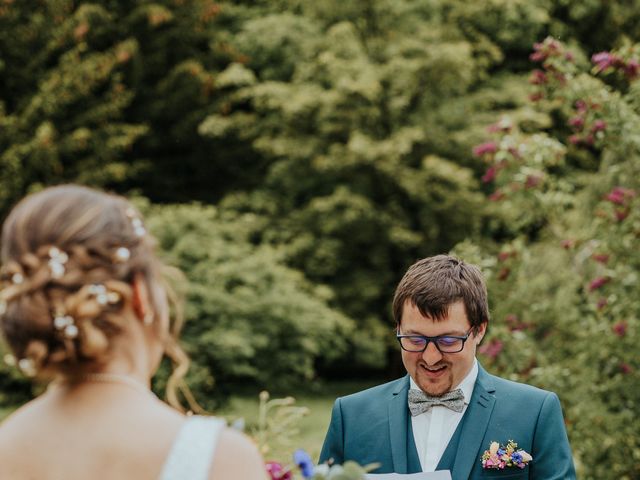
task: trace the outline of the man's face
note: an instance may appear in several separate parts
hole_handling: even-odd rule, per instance
[[[469,372],[474,362],[476,347],[484,336],[486,323],[478,328],[478,334],[474,336],[472,331],[465,343],[463,350],[457,353],[440,353],[433,342],[429,342],[427,349],[423,352],[408,352],[402,349],[402,358],[404,366],[417,385],[426,393],[432,396],[440,396],[457,387]],[[448,313],[443,320],[434,320],[430,317],[422,315],[417,307],[408,300],[404,304],[399,333],[405,335],[413,334],[432,337],[445,335],[464,336],[471,326],[466,314],[464,303],[460,301],[450,305]]]

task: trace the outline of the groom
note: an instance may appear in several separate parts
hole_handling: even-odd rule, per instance
[[[440,255],[420,260],[410,267],[398,285],[392,302],[403,363],[409,375],[400,379],[336,400],[320,457],[321,463],[331,459],[336,463],[353,460],[361,464],[377,463],[381,466],[374,473],[414,473],[450,469],[453,480],[492,478],[558,480],[575,479],[575,471],[558,397],[554,393],[489,375],[475,359],[476,348],[485,334],[489,320],[486,287],[480,269],[451,256]],[[515,442],[521,453],[500,469],[498,446],[506,447],[509,441]],[[485,452],[497,454],[483,466],[482,457]]]

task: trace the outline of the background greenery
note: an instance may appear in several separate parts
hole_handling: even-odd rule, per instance
[[[450,250],[482,266],[489,283],[493,320],[480,359],[490,371],[559,392],[581,479],[640,479],[640,363],[636,348],[640,302],[638,275],[640,135],[640,1],[506,0],[475,2],[452,0],[271,0],[214,2],[209,0],[107,1],[42,0],[35,2],[0,1],[0,215],[26,193],[60,182],[81,182],[137,197],[168,259],[183,269],[188,279],[185,344],[194,361],[189,382],[206,408],[218,408],[240,384],[283,391],[318,390],[325,378],[392,377],[401,373],[393,339],[389,304],[395,284],[413,260]],[[31,388],[12,368],[0,366],[2,408],[10,408],[31,396]]]

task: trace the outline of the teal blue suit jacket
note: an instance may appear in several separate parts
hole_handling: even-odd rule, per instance
[[[575,479],[575,470],[558,397],[553,393],[530,386],[509,381],[489,374],[480,365],[478,375],[469,405],[458,427],[456,448],[449,444],[436,470],[450,468],[453,480],[481,479],[488,478],[557,480]],[[380,467],[372,473],[418,473],[421,469],[414,441],[407,401],[409,386],[409,375],[400,379],[351,395],[337,399],[334,405],[330,424],[320,456],[320,463],[332,459],[336,463],[353,460],[361,464],[379,463]],[[509,466],[503,470],[482,469],[481,456],[494,440],[504,445],[510,440],[517,442],[518,446],[532,455],[533,459],[524,469]],[[442,465],[448,461],[451,465]]]

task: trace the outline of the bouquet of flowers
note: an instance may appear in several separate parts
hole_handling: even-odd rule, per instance
[[[363,467],[352,461],[345,462],[344,465],[335,465],[323,464],[315,466],[309,455],[304,450],[300,449],[293,454],[293,460],[303,479],[316,480],[364,480],[366,473],[376,466],[372,465]],[[289,468],[277,462],[267,462],[266,467],[270,480],[295,480],[294,472]]]

